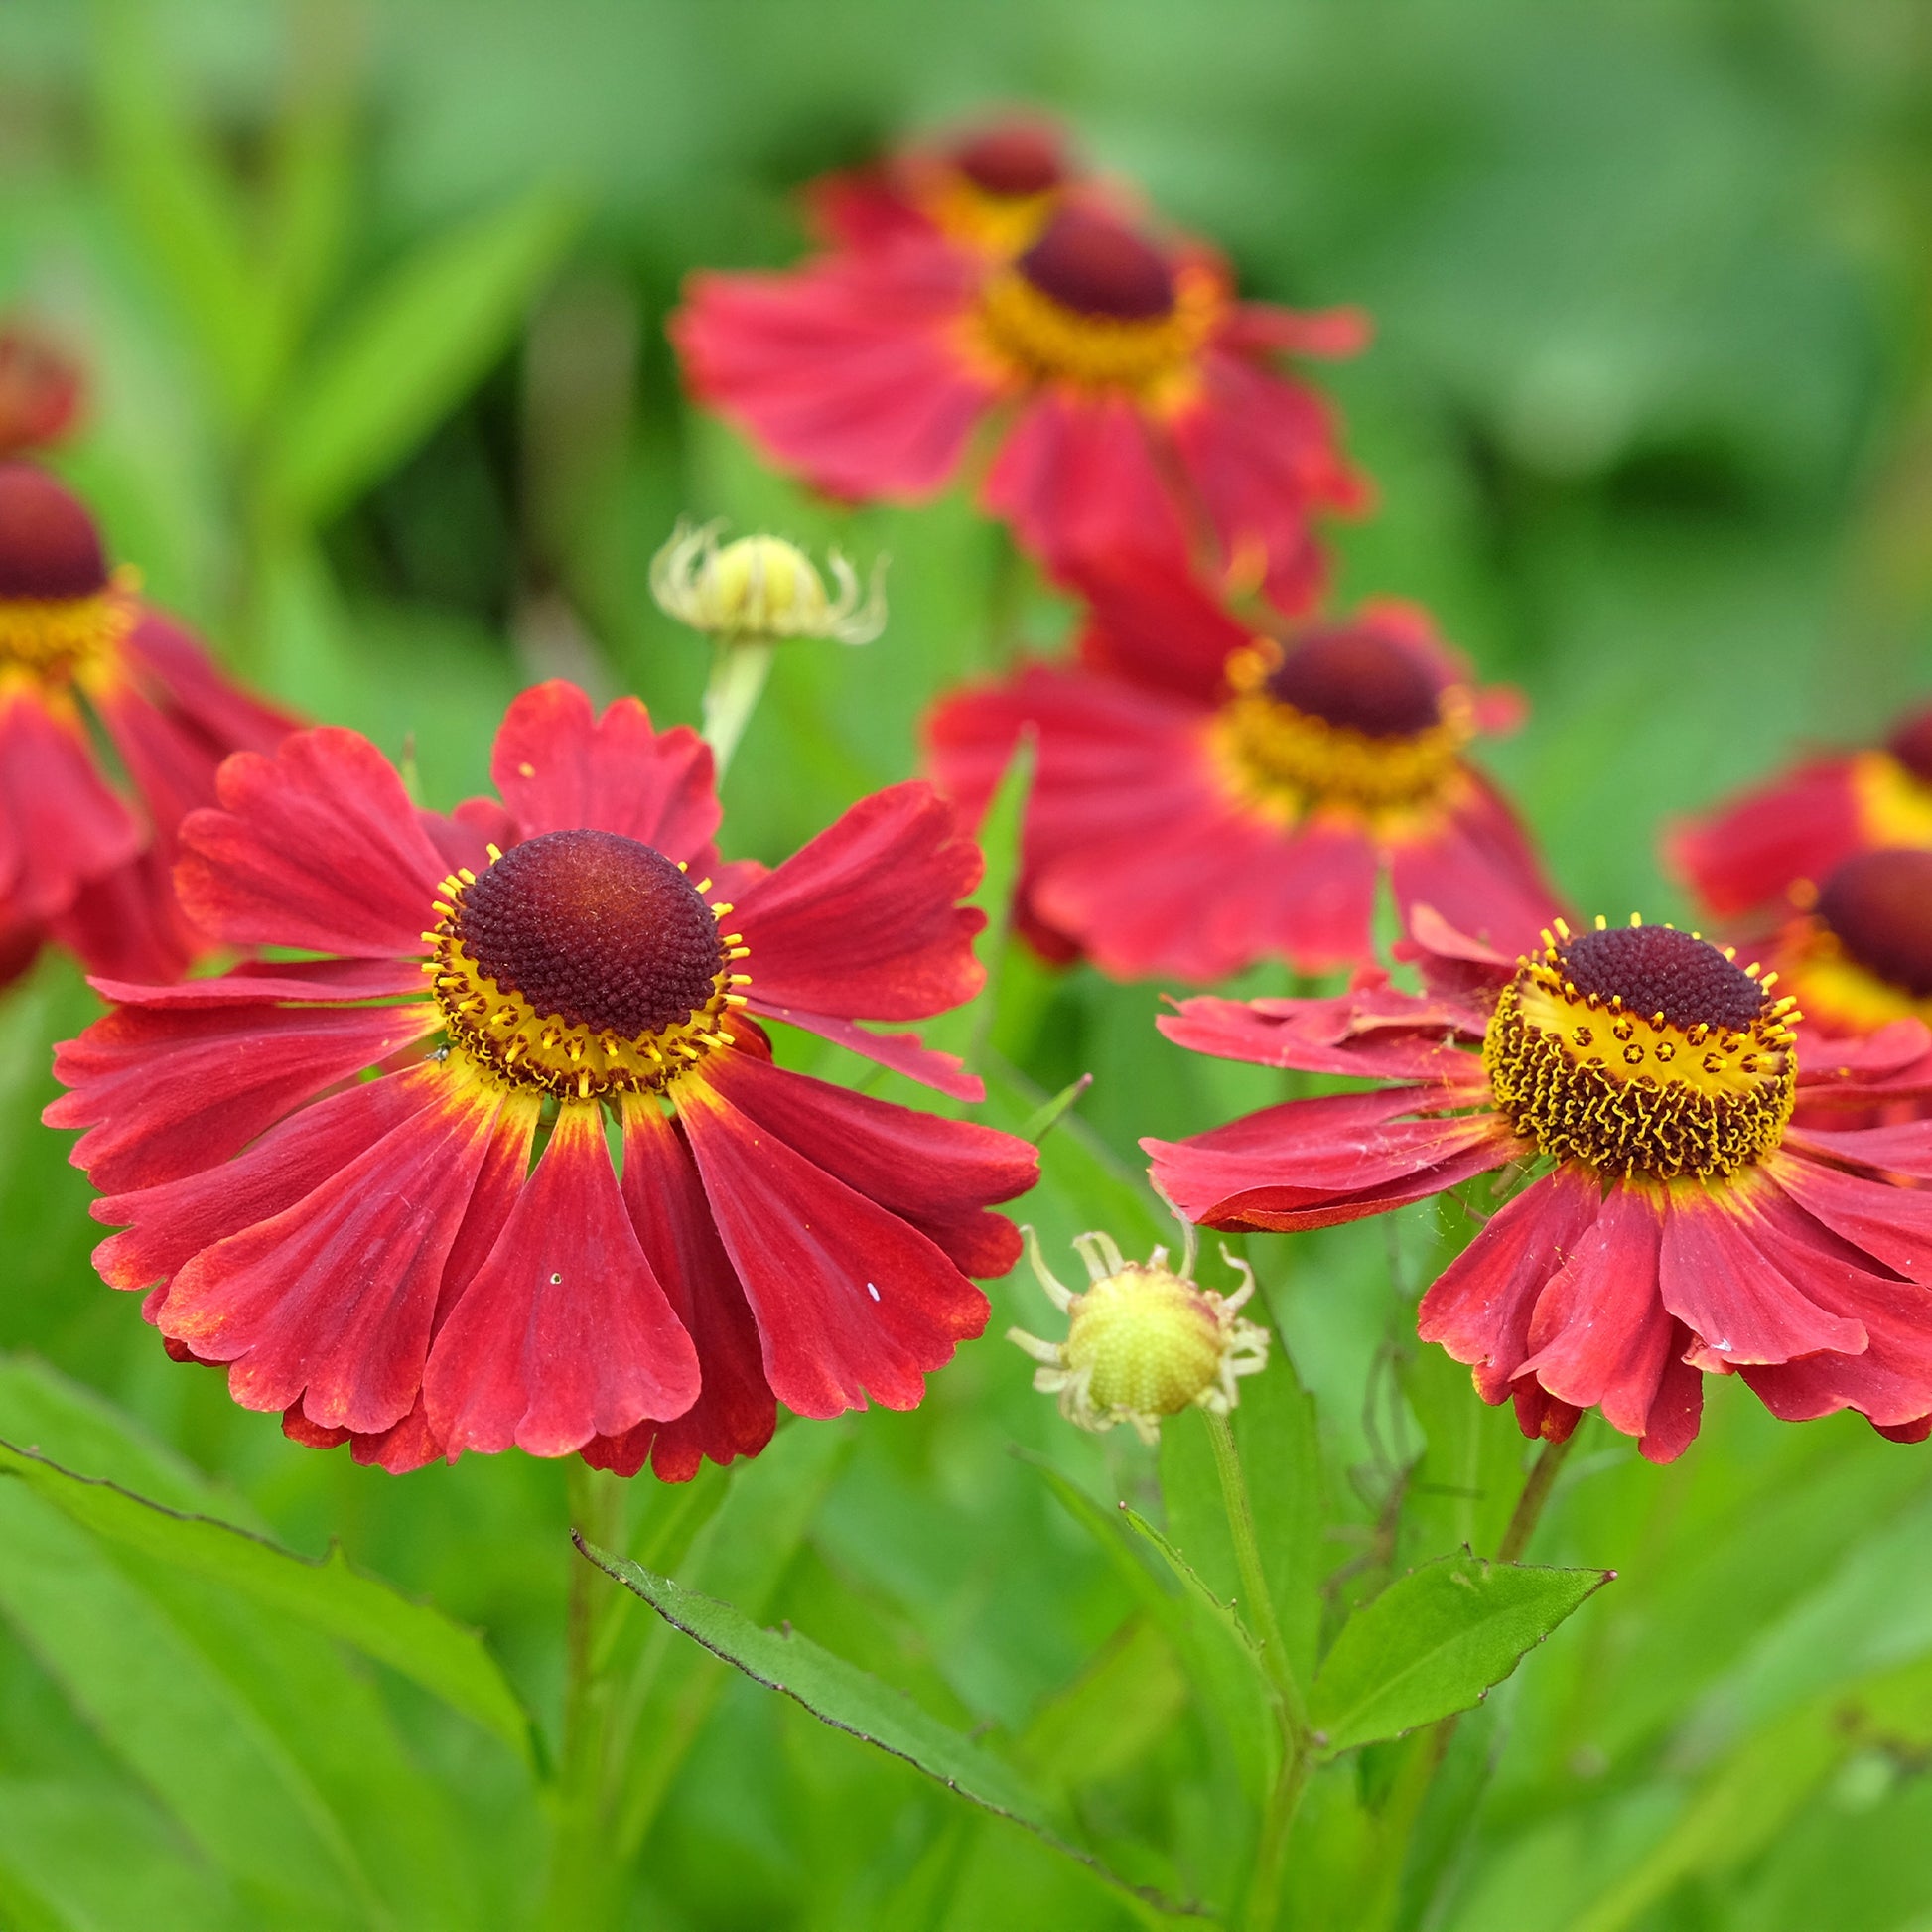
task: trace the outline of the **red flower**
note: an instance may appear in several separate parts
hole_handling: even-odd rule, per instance
[[[1675,826],[1666,838],[1666,858],[1713,915],[1725,918],[1806,902],[1841,861],[1855,852],[1882,847],[1932,847],[1932,707],[1903,718],[1882,746],[1810,758],[1767,784],[1745,792],[1705,816]]]
[[[1343,355],[1360,346],[1364,326],[1354,313],[1301,314],[1237,302],[1223,266],[1201,249],[1162,243],[1097,207],[1066,202],[1016,260],[990,262],[940,237],[909,236],[890,247],[834,255],[785,274],[697,274],[671,327],[694,394],[747,432],[771,459],[839,497],[913,501],[932,496],[959,471],[974,433],[987,424],[1000,441],[980,492],[984,507],[1011,522],[1020,541],[1051,569],[1107,555],[1157,556],[1261,580],[1284,609],[1307,603],[1321,578],[1311,522],[1319,512],[1359,507],[1363,491],[1339,453],[1325,404],[1274,367],[1279,351]]]
[[[180,626],[139,600],[131,574],[108,572],[97,530],[83,506],[54,479],[28,464],[0,464],[0,972],[20,971],[48,933],[71,947],[95,970],[160,980],[175,978],[212,943],[184,916],[169,878],[182,815],[213,799],[215,767],[231,750],[273,748],[294,723],[227,684],[203,649]],[[133,798],[103,769],[95,734],[110,741]]]
[[[1017,253],[1034,239],[1065,190],[1080,178],[1062,131],[1048,120],[1018,114],[979,125],[941,143],[908,146],[870,166],[827,174],[806,185],[803,195],[813,233],[830,247],[863,252],[908,239],[945,239],[964,249],[994,257]]]
[[[1034,1150],[989,1128],[930,1117],[776,1067],[758,1018],[786,1020],[953,1094],[979,1096],[955,1060],[855,1022],[927,1017],[972,997],[983,977],[970,948],[981,915],[957,906],[981,864],[929,787],[908,783],[864,800],[778,869],[717,864],[711,752],[685,727],[658,734],[634,699],[597,719],[576,688],[553,682],[520,696],[499,730],[492,767],[502,802],[473,799],[448,820],[413,809],[394,770],[364,739],[331,728],[292,735],[273,759],[245,753],[221,768],[220,805],[188,820],[178,883],[195,916],[227,943],[307,954],[166,989],[97,981],[114,1011],[59,1051],[51,1125],[87,1128],[73,1154],[106,1194],[95,1214],[123,1227],[95,1256],[111,1286],[150,1290],[144,1309],[177,1353],[226,1365],[237,1402],[283,1412],[289,1435],[400,1470],[443,1454],[510,1448],[676,1478],[764,1446],[778,1401],[820,1418],[873,1400],[904,1409],[989,1311],[964,1274],[1000,1275],[1019,1253],[1012,1225],[985,1208],[1033,1184]]]
[[[944,699],[927,722],[928,756],[939,786],[977,817],[1027,725],[1037,734],[1037,760],[1026,831],[1022,910],[1030,931],[1048,953],[1086,952],[1109,975],[1212,981],[1271,955],[1311,972],[1372,959],[1371,922],[1379,880],[1386,872],[1404,911],[1420,901],[1511,947],[1530,940],[1556,903],[1517,820],[1496,790],[1461,755],[1474,733],[1513,725],[1521,706],[1510,692],[1478,690],[1418,609],[1388,600],[1370,603],[1350,620],[1310,623],[1281,642],[1254,634],[1183,577],[1154,570],[1081,578],[1091,608],[1075,670],[1033,665],[1007,681]]]
[[[1542,950],[1512,962],[1420,916],[1425,993],[1400,993],[1376,975],[1330,1001],[1187,1001],[1162,1029],[1181,1044],[1223,1056],[1377,1079],[1381,1089],[1288,1102],[1178,1145],[1148,1141],[1157,1180],[1191,1219],[1226,1228],[1300,1229],[1350,1220],[1427,1197],[1498,1169],[1542,1172],[1494,1215],[1422,1299],[1419,1332],[1469,1365],[1485,1401],[1513,1397],[1524,1433],[1561,1440],[1591,1406],[1658,1461],[1674,1458],[1697,1434],[1704,1373],[1738,1373],[1778,1417],[1799,1421],[1853,1407],[1889,1435],[1923,1437],[1932,1393],[1932,1123],[1850,1129],[1792,1122],[1796,1099],[1864,1108],[1926,1079],[1927,1030],[1909,1019],[1856,1043],[1798,1039],[1793,1006],[1712,944],[1666,926],[1550,933]]]
[[[0,322],[0,461],[57,442],[74,425],[82,402],[82,378],[79,368],[39,332],[17,321]]]

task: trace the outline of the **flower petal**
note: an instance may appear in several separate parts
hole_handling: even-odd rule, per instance
[[[1178,1002],[1173,1013],[1158,1018],[1159,1031],[1179,1045],[1214,1056],[1311,1071],[1401,1080],[1432,1080],[1455,1086],[1487,1086],[1480,1059],[1453,1041],[1480,1039],[1483,1024],[1459,1003],[1414,995],[1390,986],[1382,974],[1365,977],[1343,995],[1317,999],[1264,999],[1242,1002],[1204,995]]]
[[[971,1000],[984,984],[985,973],[972,954],[972,939],[985,922],[981,911],[955,903],[978,885],[984,866],[977,846],[958,835],[954,812],[927,783],[913,781],[865,797],[791,858],[745,889],[731,923],[742,929],[749,947],[752,1011],[773,1013],[785,1007],[845,1019],[907,1020],[931,1016]]]
[[[716,1088],[688,1080],[679,1091],[680,1112],[724,1246],[746,1291],[759,1329],[766,1377],[778,1399],[801,1416],[827,1417],[864,1404],[868,1396],[891,1409],[913,1408],[923,1395],[923,1377],[949,1360],[958,1341],[980,1334],[990,1313],[988,1303],[928,1237],[833,1176],[739,1113]]]
[[[146,841],[142,826],[101,775],[78,715],[69,703],[51,709],[34,688],[19,683],[0,693],[0,902],[9,921],[43,919],[66,910],[83,882],[102,876],[132,859]]]
[[[1863,1175],[1849,1173],[1780,1148],[1760,1164],[1778,1187],[1817,1221],[1890,1271],[1916,1283],[1932,1286],[1932,1192],[1893,1185]]]
[[[389,999],[422,993],[427,980],[419,960],[339,959],[289,962],[250,961],[221,975],[167,985],[150,985],[95,974],[87,983],[102,999],[116,1004],[177,1011],[234,1006],[260,1006],[270,1002],[343,1003]]]
[[[1772,784],[1734,798],[1705,818],[1672,825],[1663,846],[1668,865],[1716,915],[1727,917],[1784,902],[1788,888],[1799,879],[1821,884],[1840,861],[1863,844],[1851,759],[1841,756],[1807,762]]]
[[[1745,1181],[1709,1185],[1689,1179],[1669,1187],[1659,1262],[1660,1292],[1665,1306],[1696,1333],[1713,1366],[1777,1363],[1820,1351],[1858,1354],[1867,1345],[1862,1324],[1830,1313],[1813,1303],[1780,1265],[1782,1247],[1751,1205],[1759,1189]]]
[[[69,1156],[104,1190],[124,1191],[178,1178],[223,1161],[297,1106],[423,1036],[441,1022],[432,1004],[349,1009],[249,1007],[187,1011],[126,1007],[115,1010],[56,1050],[55,1073],[71,1091],[55,1098],[42,1115],[49,1127],[87,1129]]]
[[[924,1046],[916,1033],[879,1034],[849,1021],[787,1007],[759,1003],[757,1008],[759,1013],[829,1040],[937,1091],[977,1104],[985,1099],[985,1086],[980,1077],[967,1071],[960,1056]]]
[[[305,1415],[319,1426],[370,1433],[385,1430],[408,1415],[419,1393],[443,1270],[483,1165],[500,1099],[494,1089],[457,1086],[440,1067],[442,1092],[437,1102],[411,1115],[294,1205],[195,1256],[175,1275],[160,1319],[164,1332],[187,1343],[202,1359],[229,1361],[229,1392],[243,1407],[280,1411],[300,1400]]]
[[[1125,553],[1077,566],[1066,573],[1066,582],[1086,602],[1087,615],[1077,645],[1079,661],[1087,669],[1201,705],[1215,704],[1225,691],[1225,667],[1231,652],[1251,642],[1253,632],[1206,593],[1191,573],[1160,558]]]
[[[1601,1210],[1601,1187],[1580,1168],[1559,1167],[1500,1208],[1423,1296],[1417,1332],[1423,1341],[1441,1344],[1454,1360],[1473,1366],[1476,1391],[1491,1405],[1502,1402],[1529,1353],[1529,1323],[1539,1296]]]
[[[421,827],[396,770],[369,742],[350,730],[321,728],[291,735],[272,759],[246,751],[227,759],[218,775],[221,808],[192,812],[181,828],[184,856],[177,869],[176,888],[191,918],[217,938],[238,947],[272,944],[360,957],[422,956],[424,927],[433,923],[436,887],[448,869]]]
[[[619,698],[598,720],[585,693],[566,681],[553,680],[524,691],[511,704],[498,731],[492,758],[492,776],[524,839],[559,830],[589,828],[619,834],[651,846],[669,858],[708,867],[715,855],[710,843],[720,822],[711,749],[687,725],[655,732],[645,707],[633,697]]]
[[[1641,1187],[1613,1183],[1594,1222],[1579,1236],[1569,1256],[1546,1285],[1531,1317],[1528,1340],[1533,1351],[1518,1373],[1536,1379],[1547,1392],[1581,1409],[1594,1407],[1621,1433],[1641,1438],[1663,1381],[1676,1326],[1658,1292],[1658,1255],[1663,1225],[1662,1204]]]
[[[989,1279],[1006,1274],[1020,1258],[1019,1232],[1006,1217],[986,1211],[989,1204],[1025,1193],[1038,1181],[1038,1153],[1028,1143],[979,1123],[948,1120],[853,1092],[746,1055],[728,1053],[708,1064],[705,1076],[743,1116],[862,1194],[927,1233],[963,1273]]]
[[[619,1436],[646,1417],[667,1420],[689,1409],[700,1393],[697,1355],[644,1255],[619,1191],[597,1103],[569,1102],[493,1247],[436,1336],[423,1381],[429,1425],[448,1451],[501,1451],[513,1444],[541,1456],[571,1453],[595,1436]]]
[[[648,1459],[660,1481],[688,1481],[706,1457],[721,1464],[761,1452],[775,1428],[776,1402],[764,1378],[758,1329],[743,1289],[722,1246],[690,1151],[653,1099],[632,1097],[624,1102],[622,1194],[646,1256],[696,1348],[702,1381],[698,1400],[681,1416],[667,1423],[642,1422],[622,1436],[594,1438],[581,1451],[589,1463],[630,1476]]]

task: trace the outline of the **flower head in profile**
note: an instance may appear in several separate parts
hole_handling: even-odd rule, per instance
[[[904,1409],[989,1311],[967,1275],[1000,1275],[1018,1258],[1018,1232],[986,1207],[1033,1184],[1033,1148],[983,1126],[932,1117],[776,1066],[761,1022],[784,1021],[956,1096],[979,1097],[957,1061],[860,1020],[914,1021],[970,999],[983,979],[970,945],[982,915],[962,905],[981,861],[929,787],[908,783],[865,799],[778,868],[718,862],[711,753],[686,727],[658,733],[633,699],[597,718],[576,687],[553,682],[514,701],[494,744],[496,798],[472,800],[448,819],[416,809],[381,754],[351,731],[316,729],[222,766],[219,805],[186,821],[178,888],[199,921],[225,944],[278,954],[173,988],[95,981],[112,1011],[59,1052],[50,1125],[85,1128],[72,1156],[103,1191],[96,1217],[121,1228],[95,1255],[109,1284],[138,1291],[174,1354],[224,1365],[236,1401],[282,1414],[290,1436],[393,1468],[508,1447],[677,1479],[764,1446],[777,1402],[822,1418],[873,1401]]]
[[[16,318],[0,320],[0,461],[45,448],[61,440],[73,428],[82,407],[84,388],[81,369],[56,343],[30,324]]]
[[[1087,1269],[1089,1286],[1078,1294],[1062,1285],[1045,1265],[1034,1230],[1026,1229],[1030,1262],[1042,1289],[1070,1324],[1062,1342],[1047,1342],[1016,1326],[1007,1336],[1039,1364],[1033,1387],[1057,1396],[1061,1415],[1081,1429],[1102,1434],[1125,1421],[1149,1445],[1157,1443],[1161,1421],[1193,1406],[1225,1416],[1238,1402],[1237,1378],[1263,1370],[1267,1361],[1270,1331],[1238,1313],[1255,1291],[1252,1270],[1223,1247],[1223,1258],[1243,1279],[1228,1297],[1194,1283],[1195,1235],[1185,1223],[1185,1250],[1178,1270],[1169,1269],[1167,1249],[1157,1247],[1146,1263],[1126,1261],[1109,1234],[1090,1231],[1073,1242]]]
[[[294,722],[233,688],[185,629],[141,600],[133,572],[110,570],[95,523],[81,502],[47,473],[27,463],[0,464],[0,939],[1,969],[18,972],[48,935],[72,948],[95,970],[159,980],[175,978],[212,944],[184,914],[169,878],[178,826],[185,813],[213,801],[215,768],[231,750],[272,750]],[[100,752],[104,740],[120,769],[111,771]]]
[[[1300,1229],[1348,1221],[1430,1197],[1491,1173],[1529,1177],[1422,1298],[1419,1333],[1469,1365],[1485,1401],[1513,1398],[1525,1434],[1560,1440],[1593,1407],[1656,1461],[1676,1457],[1698,1433],[1705,1375],[1738,1374],[1780,1419],[1804,1420],[1854,1408],[1888,1435],[1923,1437],[1932,1394],[1932,1123],[1826,1126],[1831,1106],[1856,1123],[1874,1105],[1925,1086],[1932,1035],[1908,1018],[1857,1041],[1814,1039],[1768,974],[1688,931],[1636,925],[1573,933],[1559,921],[1536,948],[1511,960],[1419,912],[1414,922],[1425,990],[1408,994],[1371,975],[1337,999],[1185,1002],[1162,1031],[1195,1051],[1377,1081],[1372,1089],[1287,1102],[1183,1143],[1148,1142],[1158,1182],[1190,1218],[1219,1228]]]
[[[651,562],[651,588],[659,607],[688,627],[733,642],[765,642],[797,638],[828,638],[851,646],[874,642],[885,628],[884,556],[876,561],[868,587],[863,587],[854,568],[836,548],[827,553],[827,567],[838,590],[829,596],[823,579],[805,551],[782,539],[764,534],[741,538],[719,548],[717,523],[695,527],[682,522]]]
[[[1516,815],[1465,754],[1476,734],[1510,727],[1521,713],[1514,693],[1480,689],[1417,608],[1382,599],[1344,619],[1316,620],[1260,637],[1178,572],[1118,569],[1079,577],[1089,608],[1075,668],[1033,666],[995,684],[942,699],[926,723],[928,761],[939,787],[975,817],[986,805],[1023,730],[1036,735],[1036,765],[1028,807],[1021,908],[1029,933],[1050,954],[1084,953],[1117,978],[1162,974],[1207,983],[1270,956],[1308,972],[1369,962],[1375,895],[1386,876],[1402,908],[1429,902],[1465,928],[1510,946],[1528,942],[1556,903]]]
[[[1881,745],[1821,754],[1801,760],[1765,784],[1745,791],[1708,813],[1673,826],[1665,841],[1666,861],[1716,918],[1728,918],[1804,905],[1841,862],[1854,853],[1880,848],[1932,848],[1932,706],[1903,715]]]
[[[1156,556],[1264,584],[1285,609],[1307,604],[1322,575],[1314,519],[1360,506],[1364,491],[1340,454],[1325,403],[1277,364],[1284,353],[1342,355],[1360,346],[1364,327],[1352,312],[1304,316],[1238,301],[1224,265],[1205,250],[1165,237],[1101,206],[1063,199],[1020,254],[992,260],[938,237],[821,258],[786,274],[696,274],[671,328],[693,395],[747,433],[770,460],[836,497],[912,502],[932,496],[957,475],[976,436],[998,438],[980,492],[983,507],[1009,521],[1022,545],[1053,571],[1106,555]]]
[[[960,248],[989,256],[1010,256],[1031,243],[1061,198],[1083,178],[1062,129],[1038,115],[1014,113],[972,125],[942,139],[905,145],[876,163],[819,177],[804,188],[805,209],[816,236],[832,247],[858,251],[890,246],[907,240],[945,240]]]

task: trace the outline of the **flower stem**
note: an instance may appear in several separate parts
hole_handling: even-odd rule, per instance
[[[745,641],[729,633],[718,640],[711,674],[702,700],[703,736],[712,748],[718,777],[722,779],[762,693],[773,656],[773,644],[762,640]]]
[[[1545,1442],[1534,1464],[1497,1550],[1497,1562],[1514,1562],[1519,1559],[1534,1533],[1562,1466],[1575,1440],[1574,1434],[1560,1442]]]
[[[605,1739],[612,1689],[604,1674],[607,1624],[621,1597],[612,1582],[572,1547],[566,1633],[566,1669],[562,1744],[554,1790],[555,1826],[550,1872],[540,1924],[548,1932],[597,1932],[614,1922],[620,1871],[609,1857],[614,1840],[605,1823]],[[621,1543],[624,1492],[619,1479],[572,1457],[566,1470],[570,1525],[589,1543],[611,1550]]]
[[[1300,1745],[1287,1751],[1266,1808],[1242,1916],[1244,1932],[1273,1932],[1280,1912],[1281,1893],[1291,1833],[1312,1766],[1313,1749],[1305,1737]]]

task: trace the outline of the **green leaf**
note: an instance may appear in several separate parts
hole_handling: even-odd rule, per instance
[[[1056,1095],[1042,1104],[1019,1128],[1019,1137],[1037,1146],[1070,1111],[1092,1084],[1092,1074],[1083,1073],[1070,1082]]]
[[[755,1681],[795,1700],[821,1722],[901,1759],[954,1793],[1033,1832],[1119,1890],[1159,1910],[1182,1910],[1123,1882],[1058,1835],[1041,1801],[1008,1765],[875,1678],[794,1631],[763,1629],[731,1605],[683,1587],[674,1581],[578,1541],[587,1558],[649,1603],[665,1621]]]
[[[464,1628],[430,1605],[414,1602],[379,1581],[353,1572],[339,1547],[315,1563],[229,1524],[164,1507],[102,1478],[79,1476],[40,1454],[0,1441],[0,1473],[20,1479],[69,1517],[97,1535],[241,1593],[265,1608],[323,1631],[399,1672],[473,1720],[530,1761],[530,1721],[478,1633]]]
[[[1248,1485],[1262,1563],[1290,1665],[1298,1681],[1307,1685],[1314,1672],[1322,1617],[1322,1586],[1327,1566],[1323,1540],[1327,1502],[1314,1398],[1302,1386],[1286,1350],[1278,1341],[1266,1370],[1239,1382],[1240,1398],[1231,1421]]]
[[[209,1859],[292,1927],[351,1922],[380,1914],[367,1874],[298,1758],[171,1618],[109,1561],[85,1532],[20,1483],[0,1483],[0,1609],[77,1708]]]
[[[1324,1661],[1310,1695],[1310,1718],[1330,1755],[1374,1741],[1388,1739],[1470,1707],[1513,1670],[1522,1656],[1614,1576],[1614,1572],[1495,1564],[1463,1553],[1439,1559],[1398,1580],[1350,1618]]]
[[[530,300],[555,266],[577,219],[574,204],[555,187],[547,184],[432,239],[365,297],[291,383],[289,401],[269,443],[263,484],[272,508],[297,523],[321,523],[344,508],[409,452],[502,353]]]
[[[1114,1777],[1132,1767],[1164,1736],[1184,1706],[1188,1687],[1172,1645],[1153,1620],[1138,1612],[1123,1625],[1073,1682],[1042,1706],[1017,1742],[1017,1754],[1032,1779],[1052,1789],[1067,1788]]]

